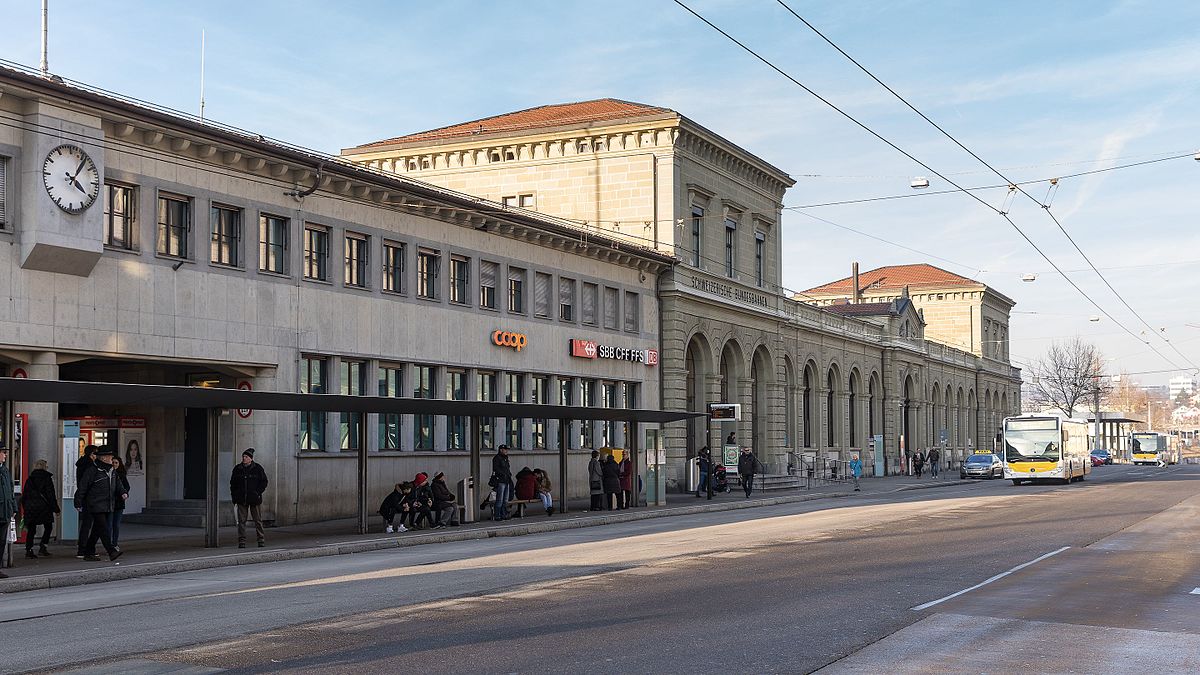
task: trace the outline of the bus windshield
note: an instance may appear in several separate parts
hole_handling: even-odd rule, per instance
[[[1158,445],[1159,441],[1157,435],[1147,435],[1135,434],[1132,438],[1132,453],[1137,454],[1152,454],[1158,452]]]
[[[1056,462],[1061,459],[1060,434],[1057,429],[1039,430],[1024,430],[1016,431],[1009,429],[1004,434],[1006,461],[1010,463],[1051,461]]]

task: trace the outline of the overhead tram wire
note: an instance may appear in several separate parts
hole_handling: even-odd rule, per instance
[[[910,251],[921,255],[966,269],[978,274],[987,271],[983,268],[958,262],[902,244],[853,228],[835,222],[821,217],[800,211],[799,214],[809,218],[883,243]]]
[[[1062,233],[1105,285],[1122,304],[1130,312],[1149,330],[1155,330],[1124,298],[1095,265],[1053,213],[1048,203],[1044,203],[1029,193],[1022,187],[1014,182],[947,131],[882,80],[803,17],[796,12],[783,0],[777,0],[778,4],[898,100],[965,152],[1000,178],[1043,209]],[[1166,343],[1186,362],[1194,368],[1198,367],[1163,335],[1157,335]]]
[[[961,192],[1002,217],[1049,264],[1083,297],[1100,312],[1137,339],[1137,335],[1112,316],[1110,312],[1093,299],[1052,260],[1015,222],[1008,214],[998,209],[872,129],[865,124],[813,90],[760,54],[691,8],[680,0],[672,0],[678,5],[755,58],[823,103],[857,126],[920,166],[956,188]],[[1155,352],[1164,360],[1178,369],[1179,365],[1156,349]]]

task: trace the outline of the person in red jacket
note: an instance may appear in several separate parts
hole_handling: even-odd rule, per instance
[[[523,467],[516,475],[516,488],[515,492],[517,500],[531,500],[538,499],[537,490],[537,478],[533,471],[528,467]]]
[[[620,485],[622,491],[619,508],[626,509],[633,505],[632,480],[632,469],[631,454],[626,450],[619,466],[619,471]]]

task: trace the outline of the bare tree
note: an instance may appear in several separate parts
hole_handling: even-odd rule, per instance
[[[1038,403],[1057,409],[1068,417],[1073,417],[1077,409],[1087,410],[1091,407],[1090,402],[1099,388],[1100,397],[1106,396],[1109,386],[1103,377],[1103,360],[1098,348],[1076,337],[1064,342],[1053,342],[1044,357],[1033,363],[1030,369],[1033,378],[1031,392]]]

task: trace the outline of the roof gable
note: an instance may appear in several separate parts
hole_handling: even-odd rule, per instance
[[[859,275],[860,292],[892,290],[899,290],[906,286],[913,287],[982,287],[982,283],[925,263],[918,264],[887,266],[868,271]],[[853,281],[851,276],[807,290],[804,294],[815,295],[853,295]]]
[[[580,102],[545,105],[447,126],[356,146],[349,150],[366,150],[377,147],[401,144],[435,141],[493,133],[539,129],[639,117],[656,114],[673,113],[670,109],[611,98],[606,98]]]

